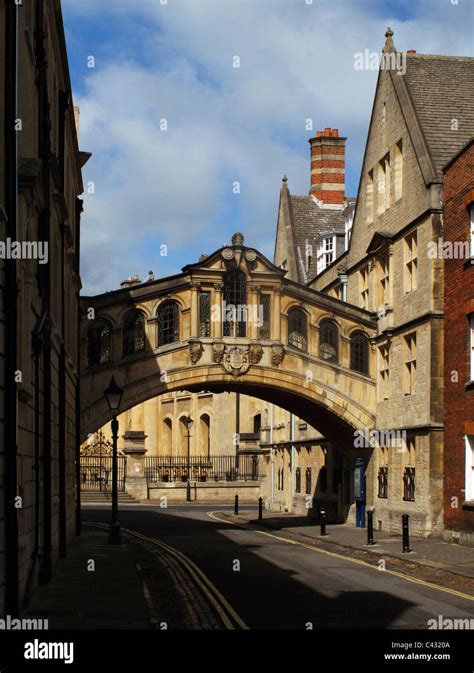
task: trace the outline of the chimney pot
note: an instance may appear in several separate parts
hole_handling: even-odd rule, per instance
[[[332,137],[338,137],[338,129],[333,129],[331,133]]]
[[[322,131],[317,131],[316,136],[317,137],[322,137],[323,133]]]
[[[324,136],[330,136],[331,132],[331,129],[328,127],[326,127],[324,131]]]

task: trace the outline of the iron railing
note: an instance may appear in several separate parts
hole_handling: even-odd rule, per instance
[[[81,491],[99,491],[108,492],[112,490],[112,456],[108,455],[81,455],[80,458]],[[125,456],[117,456],[118,478],[118,491],[125,491]]]
[[[233,455],[224,455],[222,456],[192,456],[188,462],[187,457],[165,456],[146,456],[145,461],[145,472],[148,483],[165,482],[188,482],[188,466],[189,468],[189,480],[202,482],[209,481],[258,481],[258,457],[250,455],[237,456]]]

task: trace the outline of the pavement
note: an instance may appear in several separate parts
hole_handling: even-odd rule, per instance
[[[95,629],[99,628],[122,629],[137,629],[150,628],[148,609],[140,577],[140,567],[138,562],[141,551],[123,539],[124,544],[120,546],[109,545],[107,541],[107,530],[95,528],[91,526],[83,526],[82,535],[75,537],[68,548],[67,556],[58,560],[53,569],[53,579],[49,584],[40,586],[35,591],[23,616],[49,619],[49,629]]]
[[[410,537],[410,552],[406,553],[402,551],[402,535],[378,531],[374,532],[375,545],[367,545],[367,528],[360,529],[348,524],[326,525],[326,536],[321,536],[320,525],[312,525],[309,518],[286,513],[279,513],[264,511],[262,520],[258,520],[256,512],[242,511],[237,517],[232,510],[215,512],[230,521],[238,523],[257,525],[286,533],[298,538],[321,542],[341,548],[358,550],[375,554],[379,558],[383,557],[396,558],[412,563],[439,569],[469,578],[474,578],[474,548],[445,542],[439,538],[428,538]]]

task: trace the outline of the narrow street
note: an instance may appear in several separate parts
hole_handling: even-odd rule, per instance
[[[245,626],[251,629],[289,628],[294,629],[358,628],[367,629],[428,629],[428,620],[440,616],[461,619],[474,619],[474,601],[467,596],[459,595],[363,566],[355,560],[297,543],[285,541],[276,533],[248,530],[218,521],[208,513],[220,509],[209,505],[172,506],[166,510],[150,506],[123,506],[119,514],[122,527],[154,539],[182,553],[200,569],[230,605]],[[109,523],[110,508],[92,507],[83,509],[83,522]]]

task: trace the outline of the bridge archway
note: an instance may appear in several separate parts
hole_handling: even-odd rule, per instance
[[[122,411],[165,393],[181,390],[219,392],[237,392],[262,399],[288,410],[319,430],[326,438],[348,448],[353,446],[354,430],[364,433],[375,425],[374,347],[368,345],[368,371],[361,372],[351,367],[351,335],[357,331],[366,335],[368,344],[377,331],[375,315],[285,279],[285,271],[276,267],[260,253],[244,246],[242,237],[234,237],[233,245],[219,250],[196,264],[189,265],[177,276],[134,285],[94,297],[83,297],[84,315],[91,319],[83,320],[81,346],[83,367],[81,377],[81,434],[83,439],[111,419],[103,393],[113,374],[124,391]],[[226,275],[229,269],[239,269],[241,282],[246,282],[245,337],[226,327],[226,306],[223,300]],[[123,356],[123,316],[132,309],[139,311],[145,316],[145,349]],[[112,334],[109,355],[103,362],[99,356],[91,367],[87,361],[89,326],[107,318]],[[161,343],[157,337],[163,330],[156,309],[165,302],[175,302],[179,307],[179,329],[174,338]],[[324,320],[331,320],[337,327],[337,346],[334,357],[327,358],[328,346],[322,347],[320,327]],[[304,346],[288,330],[288,317],[295,308],[305,311]]]

